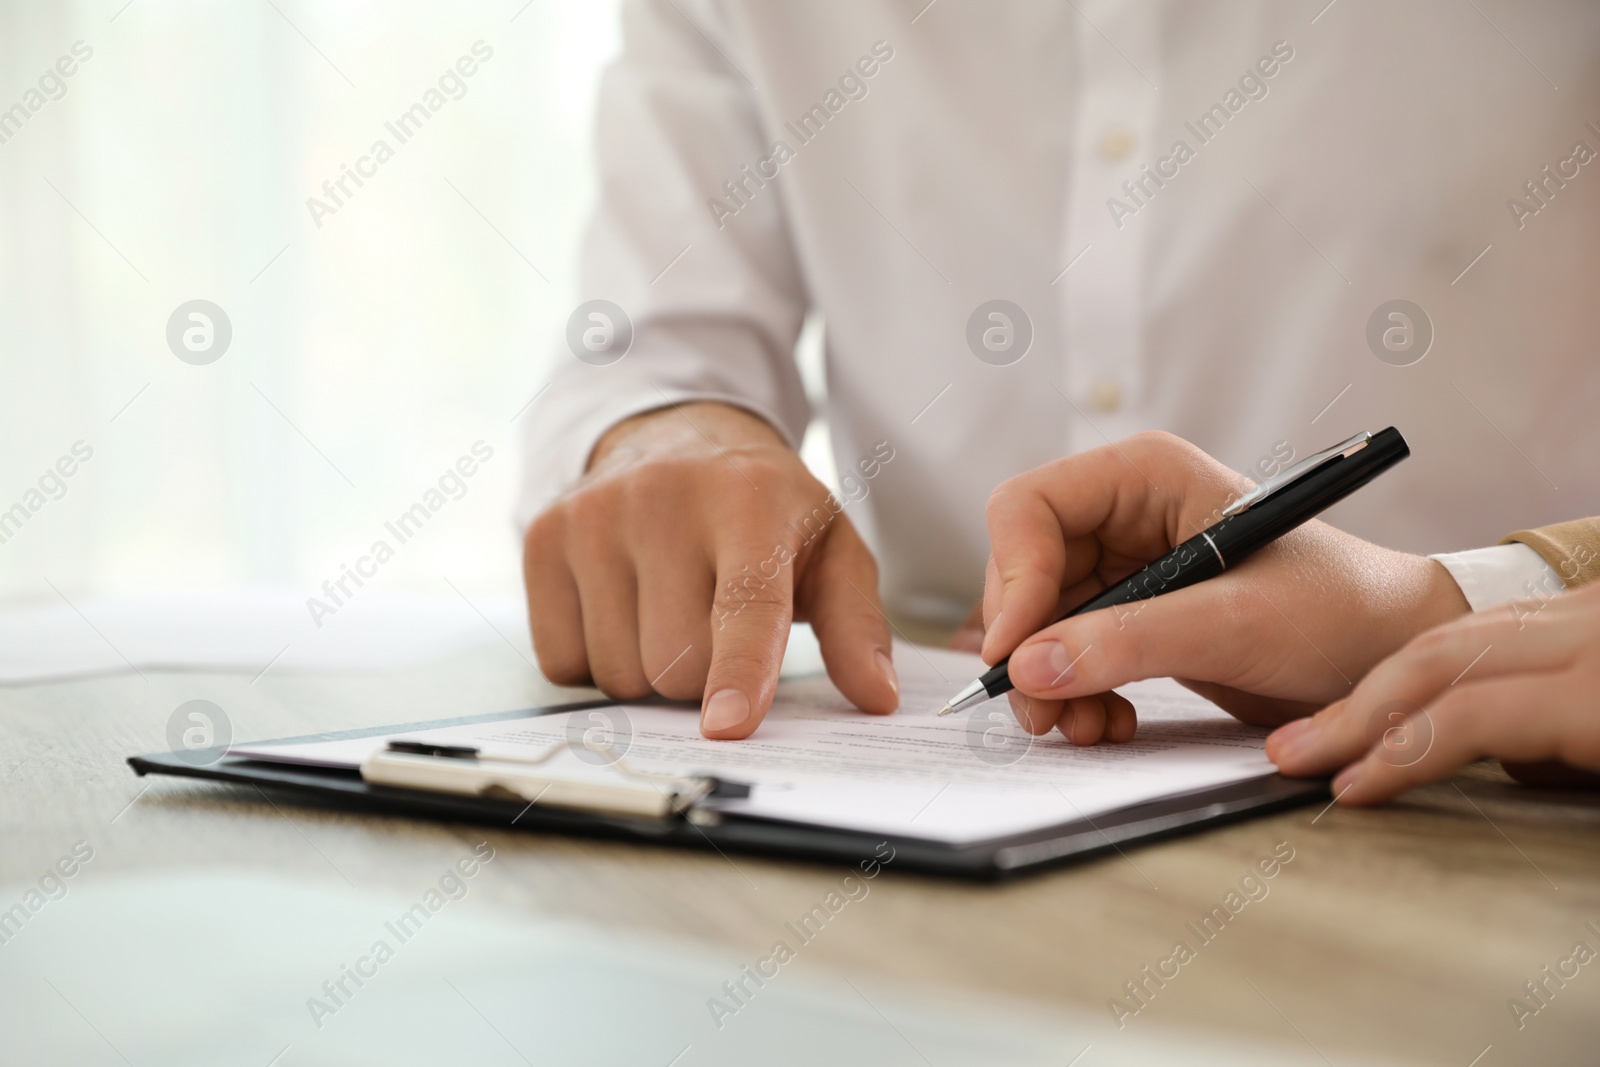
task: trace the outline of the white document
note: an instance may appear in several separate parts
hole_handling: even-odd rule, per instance
[[[935,714],[944,701],[984,669],[976,655],[899,644],[894,655],[901,682],[901,709],[889,716],[872,716],[852,708],[824,677],[785,681],[768,716],[754,736],[744,741],[709,741],[700,736],[696,708],[622,705],[350,740],[283,746],[243,745],[229,749],[232,756],[353,768],[394,737],[479,748],[484,756],[531,756],[585,736],[608,743],[633,769],[671,773],[706,773],[753,786],[749,798],[713,802],[724,811],[830,827],[963,844],[1095,817],[1125,806],[1273,774],[1264,752],[1265,730],[1245,725],[1168,679],[1143,682],[1122,688],[1139,713],[1138,733],[1131,743],[1076,747],[1056,733],[1031,740],[1017,727],[1004,698],[947,718]],[[580,761],[578,752],[561,755],[567,766]],[[616,773],[594,761],[595,774]]]

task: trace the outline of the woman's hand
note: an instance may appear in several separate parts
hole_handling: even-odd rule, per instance
[[[1310,718],[1293,722],[1268,737],[1267,752],[1286,775],[1324,775],[1343,768],[1333,782],[1334,795],[1345,805],[1381,804],[1416,784],[1442,778],[1480,757],[1499,757],[1518,778],[1557,780],[1544,765],[1554,760],[1565,767],[1600,773],[1600,585],[1538,601],[1524,602],[1465,617],[1426,632],[1373,669],[1352,693]]]
[[[988,503],[992,551],[985,589],[983,657],[990,665],[1010,654],[1011,703],[1021,725],[1036,736],[1057,727],[1076,744],[1130,740],[1136,728],[1132,706],[1110,690],[1134,680],[1171,675],[1248,723],[1275,726],[1347,696],[1367,671],[1423,631],[1469,612],[1468,603],[1440,563],[1381,548],[1316,521],[1307,523],[1216,578],[1127,607],[1100,610],[1050,625],[1062,610],[1080,604],[1221,518],[1220,511],[1250,483],[1188,443],[1166,433],[1147,433],[1040,467],[1001,484]]]

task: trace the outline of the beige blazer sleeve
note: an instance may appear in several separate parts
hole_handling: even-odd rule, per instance
[[[1570,588],[1600,581],[1600,518],[1583,518],[1536,529],[1518,531],[1508,535],[1501,543],[1521,543],[1533,549],[1555,570],[1565,584]]]

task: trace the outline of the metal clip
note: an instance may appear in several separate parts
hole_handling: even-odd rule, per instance
[[[1341,443],[1314,454],[1261,483],[1223,510],[1223,517],[1231,517],[1241,513],[1316,469],[1336,458],[1346,456],[1365,447],[1372,437],[1371,432],[1363,431]]]
[[[688,815],[699,803],[728,784],[708,775],[655,773],[630,767],[612,747],[601,742],[557,740],[531,755],[509,752],[487,752],[472,746],[441,745],[398,738],[365,759],[359,768],[364,781],[375,784],[518,800],[599,815],[617,815],[663,819],[673,815]],[[545,773],[530,769],[551,763],[562,751],[580,746],[611,759],[607,767],[555,767]],[[723,795],[739,795],[731,790]]]

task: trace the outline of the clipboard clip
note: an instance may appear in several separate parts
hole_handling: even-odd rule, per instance
[[[366,782],[388,786],[511,800],[597,815],[664,820],[680,816],[698,824],[715,823],[719,814],[699,805],[708,798],[748,796],[750,787],[705,775],[677,775],[642,771],[630,766],[605,743],[587,740],[580,742],[584,748],[610,758],[605,765],[584,763],[576,767],[551,766],[553,759],[574,744],[562,739],[533,756],[487,753],[472,746],[440,745],[398,738],[363,761],[359,771]]]
[[[1365,447],[1372,437],[1372,432],[1363,431],[1354,435],[1345,441],[1314,454],[1260,483],[1252,490],[1235,501],[1222,511],[1223,517],[1231,517],[1246,511],[1333,460],[1347,456]]]

